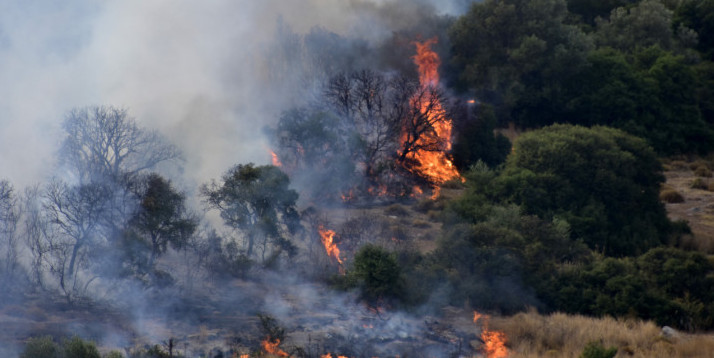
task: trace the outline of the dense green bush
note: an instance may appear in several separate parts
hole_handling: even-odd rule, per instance
[[[536,215],[547,220],[557,217],[565,220],[572,227],[572,238],[582,238],[590,248],[611,256],[635,255],[643,253],[648,249],[667,242],[670,224],[658,195],[663,178],[661,166],[654,153],[645,141],[618,130],[604,127],[587,128],[569,125],[554,125],[524,134],[516,141],[514,153],[508,158],[505,169],[496,180],[493,186],[498,201],[512,202],[521,205],[525,213]]]
[[[544,287],[539,291],[540,297],[554,309],[572,313],[595,315],[632,316],[655,320],[658,324],[674,326],[683,329],[709,329],[714,326],[714,308],[712,304],[714,288],[714,280],[711,276],[714,271],[714,267],[703,254],[668,248],[656,248],[637,258],[604,258],[589,264],[561,268],[553,278],[549,287]]]
[[[94,342],[84,340],[79,337],[75,336],[69,339],[64,340],[61,345],[54,342],[52,336],[44,336],[29,339],[20,358],[101,358],[97,348]]]
[[[62,351],[58,344],[54,342],[52,336],[44,336],[29,339],[25,346],[24,350],[20,356],[20,358],[62,358]]]
[[[614,347],[605,348],[602,343],[596,342],[591,342],[586,345],[581,354],[579,358],[613,358],[616,356],[618,349]]]
[[[395,255],[378,246],[369,244],[362,247],[354,257],[354,266],[348,275],[352,277],[355,283],[360,287],[363,298],[372,303],[375,303],[381,300],[399,300],[403,298],[404,292],[404,285],[400,267],[398,263]]]

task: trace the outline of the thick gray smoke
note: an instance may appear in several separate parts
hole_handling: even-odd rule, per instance
[[[181,149],[186,160],[180,177],[169,178],[186,186],[189,192],[238,163],[270,163],[269,145],[262,128],[274,124],[282,111],[304,101],[314,67],[284,51],[280,30],[299,37],[314,32],[332,33],[360,41],[365,46],[374,48],[391,39],[395,32],[414,29],[430,19],[462,13],[471,1],[407,0],[224,0],[195,1],[183,0],[69,1],[33,1],[7,0],[0,3],[0,178],[11,182],[19,195],[27,187],[57,175],[56,155],[64,134],[62,123],[70,109],[96,105],[124,106],[143,128],[156,129]],[[195,328],[206,318],[219,320],[198,303],[199,296],[182,296],[185,292],[148,292],[127,282],[111,283],[117,286],[105,287],[98,283],[98,302],[112,301],[112,297],[101,297],[101,288],[109,295],[121,291],[127,310],[132,309],[134,318],[111,313],[97,326],[64,327],[57,332],[77,332],[116,347],[127,346],[131,340],[124,332],[131,331],[157,341],[165,338],[154,324],[155,317],[170,316]],[[293,311],[318,312],[328,291],[290,278],[271,288],[270,282],[241,291],[226,289],[225,302],[213,302],[211,308],[224,304],[226,310],[253,309],[270,313],[290,328],[299,330],[310,319],[294,318]],[[348,329],[374,321],[375,331],[363,330],[362,335],[377,344],[388,331],[387,339],[400,340],[423,333],[423,323],[398,313],[386,318],[359,311],[363,307],[349,301],[353,296],[339,295],[340,302],[327,304],[329,317],[320,323]],[[340,49],[339,58],[348,59],[357,67],[379,66],[385,58],[365,58],[363,52],[348,45]],[[14,356],[18,347],[8,348],[0,347],[0,356]],[[452,348],[453,342],[434,342],[439,351]],[[342,318],[342,308],[362,316]],[[287,284],[298,288],[299,292],[284,293]],[[145,303],[165,300],[164,308]],[[12,329],[24,326],[19,317]],[[410,63],[408,55],[393,56]],[[17,338],[35,333],[18,331]],[[79,326],[84,313],[77,311]],[[92,337],[101,330],[106,335]],[[192,263],[185,263],[187,273]],[[174,263],[185,259],[174,257]]]
[[[427,13],[453,14],[463,9],[466,1],[314,0],[284,1],[215,0],[206,2],[184,1],[107,1],[31,2],[8,0],[0,5],[0,97],[0,174],[19,187],[42,180],[52,174],[54,154],[62,135],[60,125],[66,112],[72,108],[101,104],[127,107],[141,125],[159,130],[180,146],[187,158],[185,174],[198,183],[217,176],[232,164],[251,161],[267,164],[269,157],[259,129],[271,122],[289,98],[265,80],[270,75],[265,69],[279,17],[298,34],[308,33],[314,26],[378,43],[396,30],[413,26]]]

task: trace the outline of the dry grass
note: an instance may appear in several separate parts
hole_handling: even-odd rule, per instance
[[[693,180],[692,181],[690,185],[691,188],[694,189],[708,190],[708,186],[709,186],[707,181],[702,179],[698,177]]]
[[[662,189],[659,195],[659,199],[664,202],[669,203],[680,203],[684,202],[684,198],[679,192],[675,190],[670,188],[665,188],[667,189]]]
[[[699,166],[694,170],[694,174],[699,177],[712,177],[712,172],[708,167],[701,165],[703,166]]]
[[[509,357],[544,357],[563,358],[578,357],[588,342],[601,342],[604,347],[618,347],[617,357],[646,357],[650,358],[691,357],[711,357],[714,351],[714,335],[680,333],[674,338],[662,338],[660,328],[651,322],[632,320],[617,320],[609,317],[603,318],[595,318],[557,313],[547,316],[532,312],[501,318],[493,317],[490,324],[491,329],[503,331],[508,338]]]

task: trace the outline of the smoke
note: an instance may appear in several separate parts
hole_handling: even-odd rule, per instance
[[[299,36],[321,31],[356,40],[339,49],[338,57],[351,61],[355,67],[383,66],[391,57],[371,58],[353,44],[374,48],[390,41],[396,32],[423,26],[430,20],[461,13],[471,1],[405,0],[297,0],[289,1],[213,0],[200,2],[184,0],[70,1],[65,2],[8,0],[0,3],[0,165],[0,179],[7,179],[18,189],[47,180],[56,170],[56,153],[64,133],[61,126],[66,113],[73,108],[104,104],[125,107],[141,126],[158,130],[181,149],[186,159],[181,177],[172,180],[190,183],[193,188],[214,178],[236,163],[271,163],[263,128],[274,123],[282,111],[304,100],[303,81],[312,69],[298,58],[275,58],[281,26]],[[336,295],[293,278],[276,283],[263,282],[261,289],[251,286],[248,293],[233,289],[221,296],[227,301],[211,303],[227,310],[238,301],[243,314],[252,310],[265,310],[293,328],[305,323],[291,318],[297,309],[316,312],[329,308],[329,315],[341,317],[340,311],[356,312],[367,316],[349,295]],[[199,325],[204,314],[195,302],[176,291],[149,292],[130,282],[96,282],[111,297],[96,297],[99,303],[121,297],[124,307],[134,313],[131,329],[86,328],[86,336],[101,330],[108,335],[99,339],[115,346],[127,346],[131,340],[124,334],[129,330],[157,341],[168,338],[150,335],[158,331],[156,317],[176,317]],[[376,331],[363,333],[368,341],[379,342],[382,336],[397,340],[421,335],[423,328],[416,318],[396,314],[379,320]],[[331,328],[342,326],[346,331],[365,324],[365,318],[328,319]],[[291,302],[285,287],[298,287]],[[410,56],[400,53],[394,57],[411,64]],[[275,61],[286,66],[276,74]],[[0,349],[0,357],[15,355]],[[158,308],[153,302],[165,302]]]
[[[61,125],[64,114],[71,108],[99,104],[126,106],[141,125],[159,130],[182,148],[187,158],[185,173],[198,183],[217,176],[231,165],[240,162],[270,163],[260,129],[273,121],[283,108],[285,94],[266,82],[265,63],[274,38],[279,17],[298,34],[306,33],[316,26],[376,43],[385,39],[396,30],[416,25],[426,13],[453,14],[463,9],[465,1],[433,1],[359,0],[241,1],[219,0],[204,2],[182,1],[129,1],[113,2],[75,1],[63,2],[43,1],[31,3],[9,0],[0,5],[0,115],[0,173],[19,187],[42,180],[52,174],[54,155],[62,136]]]

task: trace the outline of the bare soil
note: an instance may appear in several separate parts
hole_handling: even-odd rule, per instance
[[[667,165],[665,173],[666,185],[672,188],[682,195],[684,201],[680,203],[664,203],[670,220],[683,220],[687,222],[692,231],[692,236],[683,238],[677,245],[685,248],[698,250],[710,254],[714,254],[714,192],[704,189],[692,188],[692,183],[698,178],[707,184],[714,183],[714,178],[697,177],[688,166],[674,165]]]

